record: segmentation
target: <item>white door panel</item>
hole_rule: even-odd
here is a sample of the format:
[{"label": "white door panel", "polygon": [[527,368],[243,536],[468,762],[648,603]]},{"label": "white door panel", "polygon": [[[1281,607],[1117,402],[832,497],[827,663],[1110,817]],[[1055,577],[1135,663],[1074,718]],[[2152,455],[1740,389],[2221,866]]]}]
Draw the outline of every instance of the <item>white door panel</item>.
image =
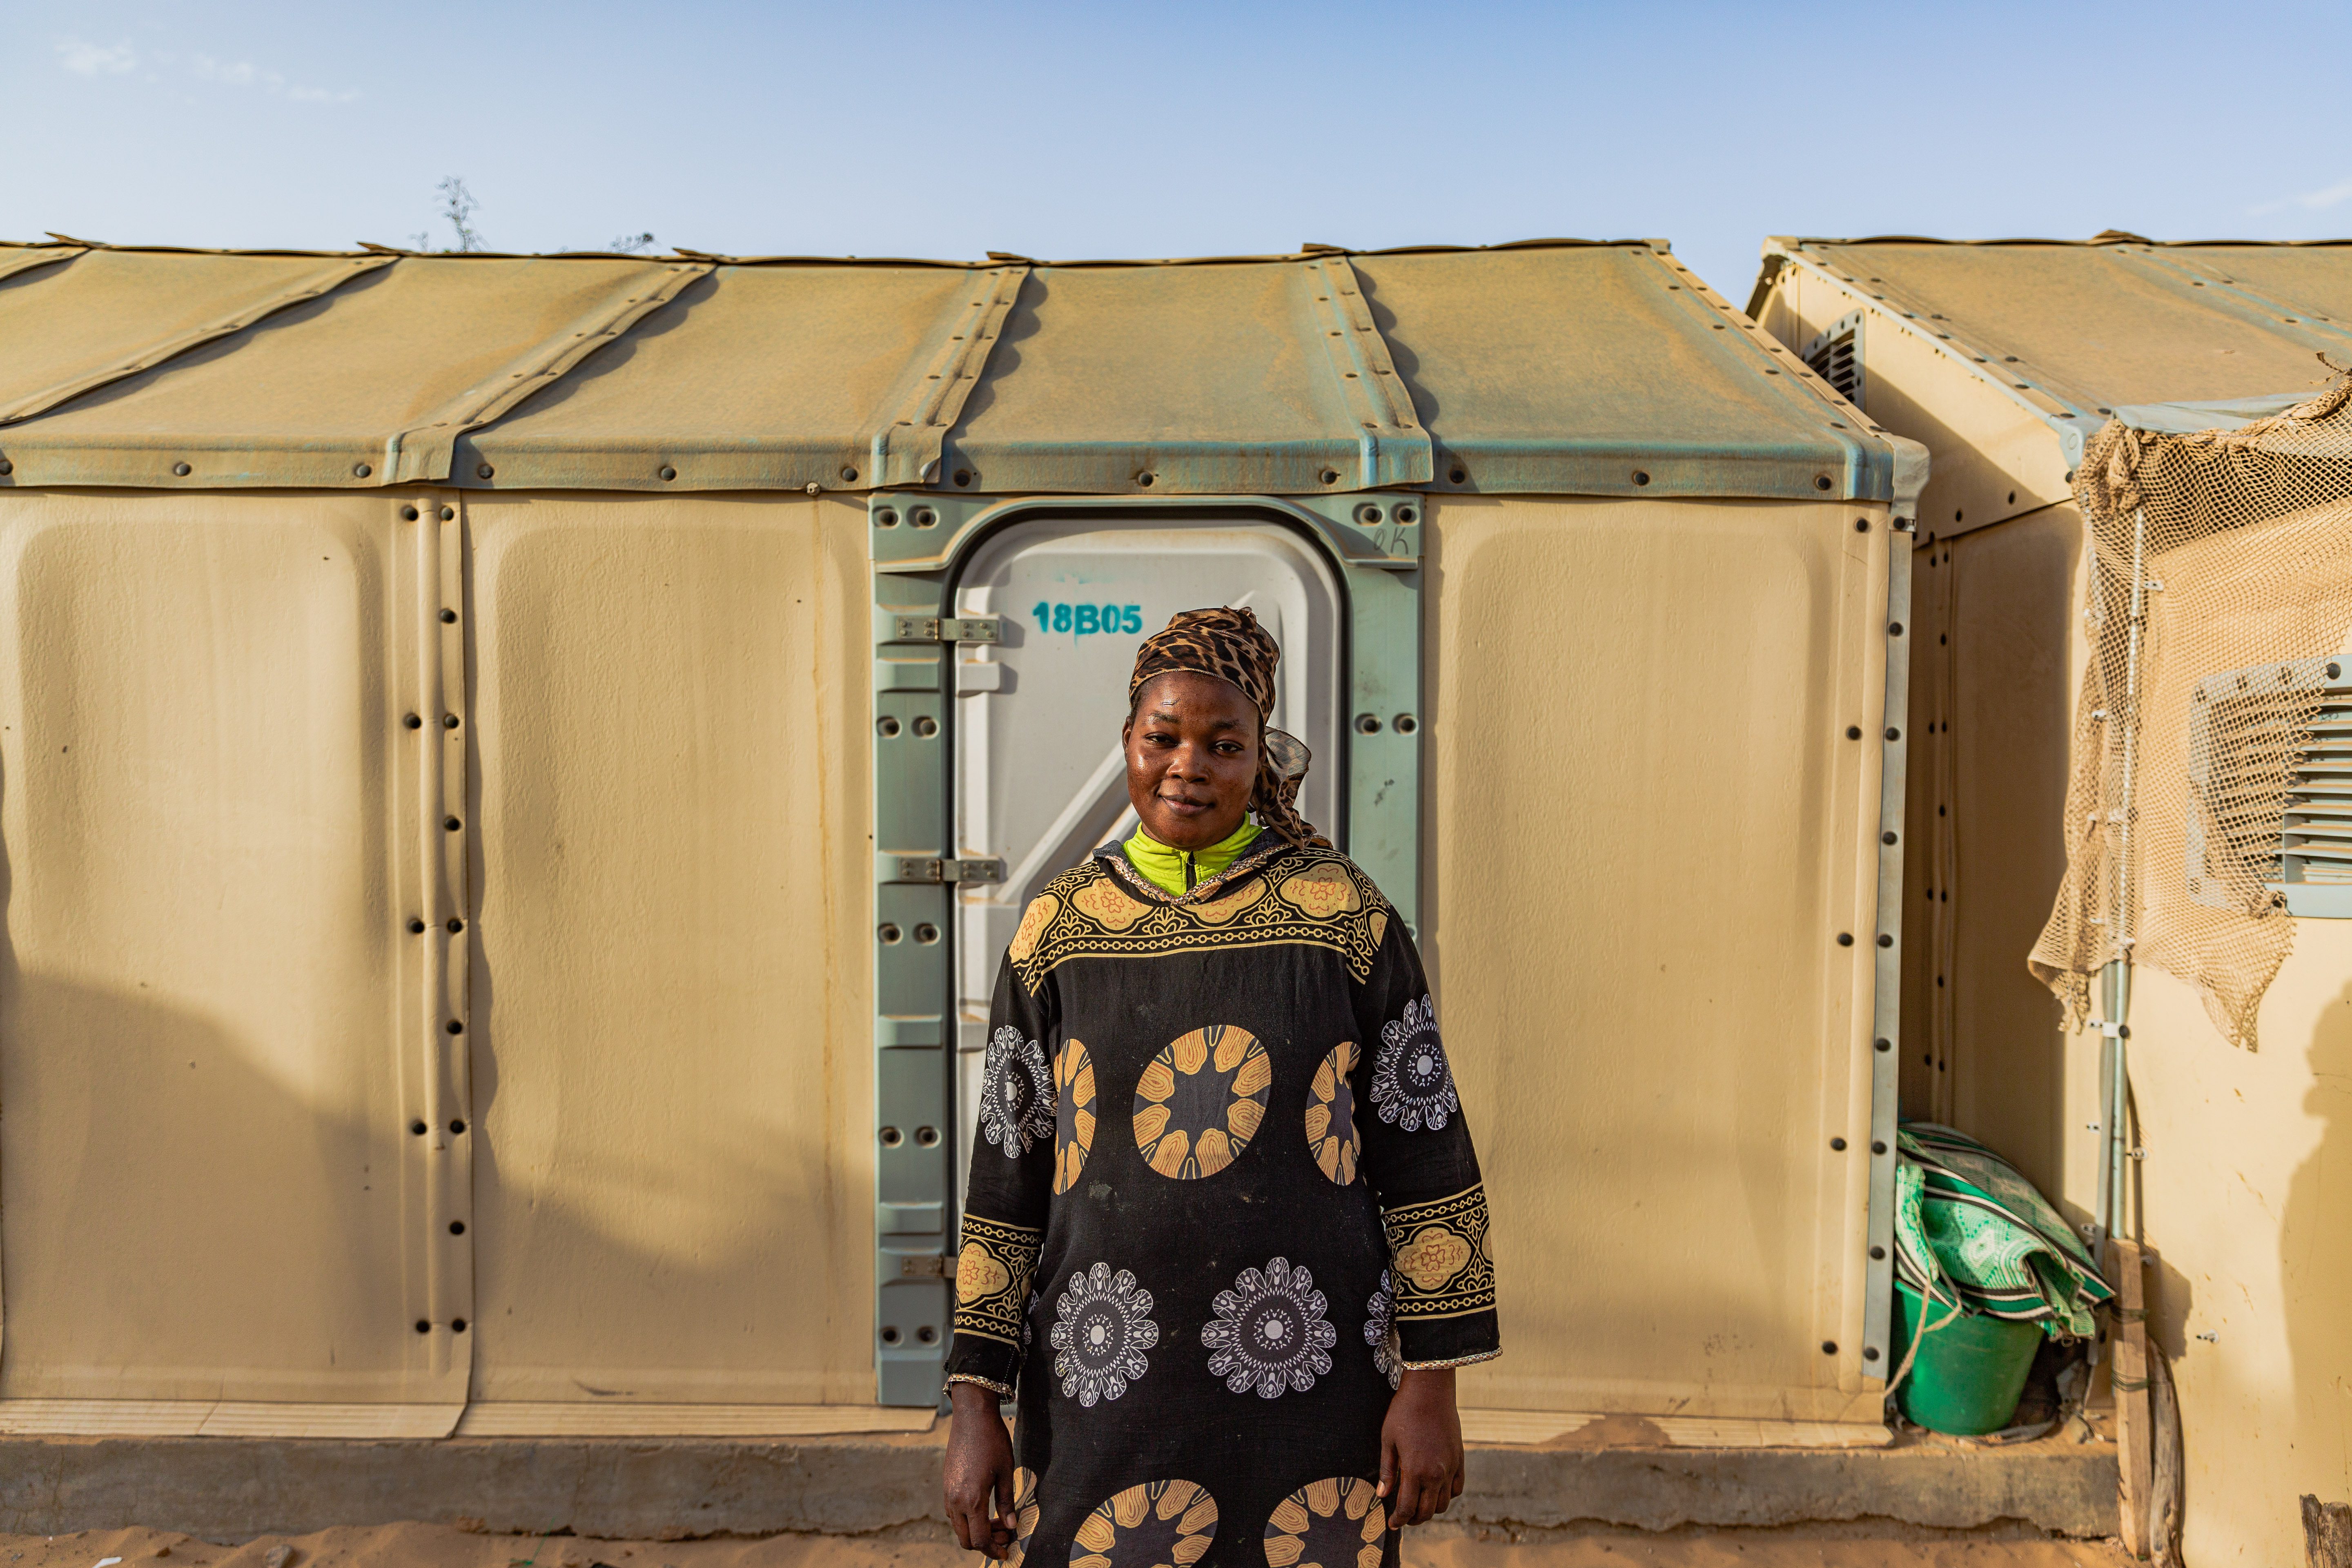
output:
[{"label": "white door panel", "polygon": [[1299,797],[1303,816],[1334,837],[1344,786],[1339,763],[1344,605],[1337,580],[1318,549],[1279,524],[1155,520],[1146,525],[1059,520],[1019,525],[987,541],[966,565],[956,590],[955,615],[1002,616],[1002,643],[961,647],[957,674],[955,854],[1006,861],[1007,881],[958,890],[959,1135],[955,1197],[961,1205],[994,979],[1024,908],[1052,878],[1106,841],[1135,831],[1118,734],[1127,713],[1127,683],[1139,644],[1181,610],[1223,605],[1249,607],[1284,648],[1273,722],[1307,742],[1317,760]]}]

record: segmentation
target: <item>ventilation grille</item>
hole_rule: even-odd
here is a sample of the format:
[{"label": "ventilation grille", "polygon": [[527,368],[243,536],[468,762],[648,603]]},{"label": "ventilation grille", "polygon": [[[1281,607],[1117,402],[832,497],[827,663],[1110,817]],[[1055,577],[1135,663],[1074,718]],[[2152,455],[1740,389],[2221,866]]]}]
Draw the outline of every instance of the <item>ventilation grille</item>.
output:
[{"label": "ventilation grille", "polygon": [[2298,886],[2334,885],[2352,896],[2352,684],[2342,681],[2340,664],[2329,663],[2323,706],[2312,720],[2306,744],[2294,768],[2294,780],[2281,829],[2281,876],[2292,907],[2299,901],[2294,891]]},{"label": "ventilation grille", "polygon": [[1858,408],[1864,406],[1865,391],[1862,340],[1863,316],[1858,310],[1840,319],[1805,345],[1801,356],[1808,366]]},{"label": "ventilation grille", "polygon": [[2188,750],[2192,795],[2185,848],[2187,890],[2193,901],[2218,909],[2241,909],[2259,901],[2283,905],[2295,916],[2352,917],[2352,687],[2337,661],[2313,659],[2223,671],[2198,682],[2192,703]]}]

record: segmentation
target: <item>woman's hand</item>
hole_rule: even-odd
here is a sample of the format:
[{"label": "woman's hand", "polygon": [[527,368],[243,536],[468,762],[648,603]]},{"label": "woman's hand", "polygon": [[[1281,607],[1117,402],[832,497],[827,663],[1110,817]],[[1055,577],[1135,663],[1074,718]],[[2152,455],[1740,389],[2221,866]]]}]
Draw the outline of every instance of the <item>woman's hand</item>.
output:
[{"label": "woman's hand", "polygon": [[1455,1402],[1455,1370],[1406,1370],[1384,1419],[1379,1493],[1386,1501],[1389,1524],[1393,1528],[1422,1524],[1442,1512],[1464,1491],[1464,1452]]},{"label": "woman's hand", "polygon": [[961,1547],[1003,1560],[1015,1536],[1013,1456],[1008,1433],[999,1411],[999,1397],[993,1391],[966,1381],[951,1384],[952,1417],[945,1463],[945,1496],[948,1516]]}]

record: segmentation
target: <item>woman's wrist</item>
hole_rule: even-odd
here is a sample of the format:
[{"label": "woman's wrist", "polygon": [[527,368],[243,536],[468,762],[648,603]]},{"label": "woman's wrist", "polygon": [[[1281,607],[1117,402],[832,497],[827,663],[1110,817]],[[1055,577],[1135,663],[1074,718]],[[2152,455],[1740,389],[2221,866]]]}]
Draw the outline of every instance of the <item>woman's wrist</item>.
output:
[{"label": "woman's wrist", "polygon": [[1409,1389],[1423,1394],[1442,1394],[1450,1400],[1454,1395],[1455,1384],[1455,1369],[1450,1366],[1440,1368],[1406,1368],[1402,1373],[1399,1386],[1400,1394]]},{"label": "woman's wrist", "polygon": [[995,1390],[968,1380],[953,1382],[949,1386],[952,1408],[959,1414],[967,1410],[993,1416],[999,1413],[1001,1397]]}]

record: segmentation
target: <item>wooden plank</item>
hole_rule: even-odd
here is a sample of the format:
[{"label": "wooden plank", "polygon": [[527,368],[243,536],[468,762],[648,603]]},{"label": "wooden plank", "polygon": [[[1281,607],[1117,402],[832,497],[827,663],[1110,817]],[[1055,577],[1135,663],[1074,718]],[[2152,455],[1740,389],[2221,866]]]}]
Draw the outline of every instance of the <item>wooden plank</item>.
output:
[{"label": "wooden plank", "polygon": [[2306,1539],[2306,1568],[2352,1568],[2352,1506],[2345,1503],[2322,1503],[2315,1495],[2305,1494],[2299,1500]]},{"label": "wooden plank", "polygon": [[2119,1450],[2120,1522],[2123,1544],[2136,1560],[2147,1556],[2150,1494],[2153,1478],[2147,1353],[2144,1263],[2141,1248],[2135,1243],[2116,1239],[2108,1243],[2108,1276],[2116,1291],[2118,1330],[2113,1341],[2111,1376],[2116,1396]]}]

